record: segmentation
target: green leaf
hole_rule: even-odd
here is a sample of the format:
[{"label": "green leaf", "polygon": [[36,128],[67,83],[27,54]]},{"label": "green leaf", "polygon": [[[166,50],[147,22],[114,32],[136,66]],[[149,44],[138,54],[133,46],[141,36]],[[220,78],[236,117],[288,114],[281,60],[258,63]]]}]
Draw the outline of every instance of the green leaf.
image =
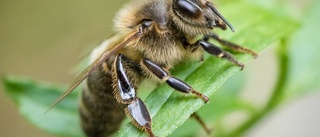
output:
[{"label": "green leaf", "polygon": [[[258,52],[262,51],[269,45],[291,34],[296,27],[297,29],[298,24],[287,17],[261,9],[261,8],[245,3],[237,2],[231,1],[233,2],[225,3],[220,9],[228,20],[234,24],[237,31],[235,34],[231,34],[223,35],[224,38],[227,38],[232,41],[239,44],[244,45],[248,48]],[[149,95],[145,101],[153,118],[152,128],[156,136],[168,136],[178,127],[182,125],[189,117],[193,113],[205,104],[202,100],[194,97],[187,96],[183,96],[174,91],[165,84],[157,88]],[[173,75],[185,81],[191,85],[197,90],[210,97],[222,84],[226,79],[239,70],[239,68],[231,64],[230,62],[212,57],[205,56],[207,57],[202,64],[196,63],[185,64],[177,67],[171,71]],[[118,135],[120,137],[130,136],[131,137],[146,136],[146,134],[138,130],[131,124],[126,124],[120,131]],[[236,58],[240,61],[245,63],[252,59],[251,55],[243,54],[235,54]],[[226,13],[222,11],[227,11]]]},{"label": "green leaf", "polygon": [[27,120],[41,129],[56,134],[63,136],[74,137],[79,137],[83,136],[80,127],[79,119],[78,114],[78,98],[79,90],[74,92],[47,113],[45,113],[50,107],[52,104],[61,94],[64,91],[65,87],[34,81],[30,79],[26,78],[10,76],[6,76],[3,82],[8,95],[14,100],[18,107],[20,112]]}]

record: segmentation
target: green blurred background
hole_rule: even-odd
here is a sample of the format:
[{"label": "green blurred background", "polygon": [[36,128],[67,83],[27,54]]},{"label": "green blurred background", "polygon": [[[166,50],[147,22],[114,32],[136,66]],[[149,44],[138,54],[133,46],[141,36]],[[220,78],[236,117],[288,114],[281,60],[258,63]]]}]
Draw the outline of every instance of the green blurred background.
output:
[{"label": "green blurred background", "polygon": [[[29,1],[23,0],[0,0],[0,72],[2,77],[5,74],[12,74],[32,77],[33,79],[48,81],[56,83],[70,83],[74,77],[73,70],[81,60],[83,56],[87,55],[92,47],[91,45],[96,45],[110,35],[113,21],[112,20],[115,14],[125,1],[96,0],[92,1],[87,0],[73,1],[58,0],[54,1],[33,0]],[[18,113],[17,108],[12,101],[3,93],[3,86],[1,83],[0,102],[0,137],[17,137],[21,136],[28,137],[53,136],[45,133],[34,127],[25,121]]]},{"label": "green blurred background", "polygon": [[[18,0],[0,0],[0,75],[9,74],[29,76],[35,79],[57,83],[70,83],[74,77],[73,70],[83,58],[89,53],[92,48],[112,33],[112,20],[116,12],[128,0],[124,1],[97,0],[93,1],[86,0],[74,1],[66,1],[58,0],[54,1],[32,0],[28,1]],[[320,103],[319,99],[320,95],[313,95],[307,96],[292,104],[282,108],[267,120],[255,128],[257,130],[247,135],[252,136],[259,136],[263,135],[267,136],[276,134],[264,134],[271,132],[276,132],[278,136],[287,136],[290,131],[295,131],[293,135],[320,135],[320,131],[318,131],[313,127],[320,127],[319,120],[320,111],[315,111],[315,105]],[[248,84],[244,90],[243,96],[258,105],[263,105],[269,93],[272,89],[277,75],[276,65],[276,60],[273,54],[273,49],[270,48],[257,59],[246,66],[244,73],[250,72],[248,79]],[[23,120],[19,114],[17,108],[14,104],[3,92],[3,86],[1,83],[0,109],[0,136],[7,137],[52,137],[52,136],[40,130]],[[293,16],[298,16],[300,10],[306,8],[309,3],[308,1],[296,0],[287,3],[299,11],[292,10]],[[310,122],[315,125],[308,128],[304,128],[305,122]],[[298,120],[298,122],[290,123],[292,119]],[[238,118],[230,116],[231,121]],[[257,88],[261,89],[259,93],[255,92]],[[261,5],[268,2],[262,0]],[[260,82],[255,79],[264,79]],[[272,8],[273,4],[268,6]],[[297,131],[300,126],[300,132]],[[277,131],[280,129],[285,131]],[[268,69],[268,72],[263,71]]]}]

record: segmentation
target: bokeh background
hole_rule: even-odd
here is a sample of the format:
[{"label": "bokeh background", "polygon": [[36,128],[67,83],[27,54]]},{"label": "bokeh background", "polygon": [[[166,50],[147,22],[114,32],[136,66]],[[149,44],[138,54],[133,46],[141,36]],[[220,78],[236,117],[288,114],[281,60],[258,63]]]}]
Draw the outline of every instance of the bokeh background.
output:
[{"label": "bokeh background", "polygon": [[[29,1],[19,0],[0,0],[0,75],[10,74],[28,76],[38,80],[49,81],[55,83],[70,83],[74,77],[74,69],[83,58],[89,53],[92,48],[112,33],[112,20],[117,10],[128,0],[124,1],[94,0],[96,1],[83,0],[79,1],[64,1],[60,0],[54,1],[33,0]],[[288,136],[292,137],[311,136],[320,136],[320,117],[320,109],[318,105],[320,102],[320,93],[314,92],[282,106],[272,113],[246,134],[247,136],[258,137],[265,137],[272,136],[281,137]],[[243,73],[248,73],[248,82],[242,96],[254,102],[258,105],[263,105],[270,94],[277,76],[277,64],[274,52],[274,48],[271,47],[261,54],[259,58],[249,63]],[[53,136],[38,129],[25,121],[18,113],[17,107],[14,104],[4,93],[2,84],[0,84],[0,136],[7,137],[53,137]],[[294,0],[296,1],[282,1],[292,7],[293,16],[299,16],[310,7],[310,1]],[[261,4],[265,3],[269,8],[273,6],[267,4],[268,2],[262,0]],[[237,120],[237,117],[230,117],[230,120]],[[260,92],[256,92],[258,88]]]}]

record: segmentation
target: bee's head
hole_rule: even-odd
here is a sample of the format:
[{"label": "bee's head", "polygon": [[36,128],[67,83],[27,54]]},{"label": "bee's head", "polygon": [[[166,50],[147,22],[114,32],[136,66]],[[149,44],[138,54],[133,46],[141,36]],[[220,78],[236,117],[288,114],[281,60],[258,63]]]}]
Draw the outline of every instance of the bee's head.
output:
[{"label": "bee's head", "polygon": [[234,30],[232,26],[217,10],[213,5],[212,3],[206,0],[173,0],[172,7],[173,21],[177,27],[181,29],[185,32],[191,34],[203,34],[208,33],[214,28],[220,28],[224,30],[226,30],[228,26],[233,32]]}]

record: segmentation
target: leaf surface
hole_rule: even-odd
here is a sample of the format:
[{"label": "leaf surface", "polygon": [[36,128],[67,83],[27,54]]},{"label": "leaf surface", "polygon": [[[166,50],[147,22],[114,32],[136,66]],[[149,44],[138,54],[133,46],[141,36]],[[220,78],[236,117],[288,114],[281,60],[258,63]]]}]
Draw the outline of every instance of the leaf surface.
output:
[{"label": "leaf surface", "polygon": [[45,113],[50,107],[55,100],[63,93],[65,87],[55,85],[42,82],[38,82],[28,78],[10,76],[6,76],[4,80],[5,89],[10,97],[14,100],[18,107],[20,112],[24,118],[41,129],[45,131],[53,133],[62,136],[75,137],[79,137],[83,136],[80,127],[78,113],[78,95],[80,92],[79,90],[75,91],[60,103],[52,109],[47,113]]}]

